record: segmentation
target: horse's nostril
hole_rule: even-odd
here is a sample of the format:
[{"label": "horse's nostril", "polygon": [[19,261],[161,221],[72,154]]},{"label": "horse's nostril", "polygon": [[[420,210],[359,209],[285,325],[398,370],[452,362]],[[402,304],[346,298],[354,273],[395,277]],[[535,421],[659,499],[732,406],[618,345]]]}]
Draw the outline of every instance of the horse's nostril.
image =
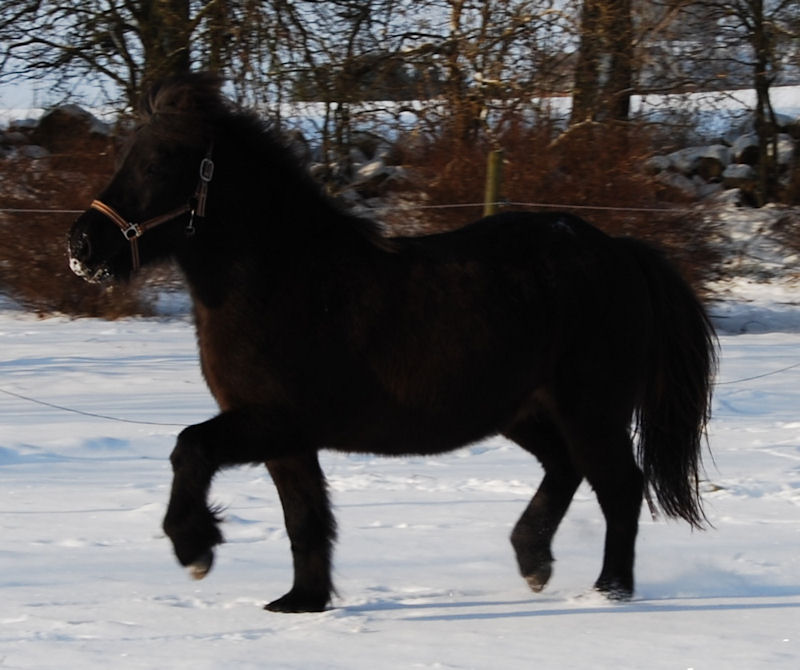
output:
[{"label": "horse's nostril", "polygon": [[72,258],[82,261],[86,261],[90,258],[92,250],[91,243],[87,234],[82,232],[79,236],[73,238],[70,251]]}]

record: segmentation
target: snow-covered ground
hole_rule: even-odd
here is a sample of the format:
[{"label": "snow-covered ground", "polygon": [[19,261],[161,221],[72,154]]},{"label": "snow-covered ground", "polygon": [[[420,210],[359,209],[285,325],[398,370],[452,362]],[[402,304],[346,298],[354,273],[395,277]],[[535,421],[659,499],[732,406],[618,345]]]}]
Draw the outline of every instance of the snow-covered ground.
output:
[{"label": "snow-covered ground", "polygon": [[638,595],[629,603],[610,603],[589,591],[601,558],[603,523],[591,490],[581,488],[555,542],[558,561],[552,582],[544,593],[534,596],[518,576],[507,535],[538,484],[542,471],[531,456],[498,438],[432,459],[323,455],[341,530],[335,568],[339,594],[333,610],[319,614],[291,615],[264,612],[260,605],[286,591],[291,579],[289,548],[275,491],[263,468],[227,471],[214,482],[213,499],[225,506],[227,544],[220,548],[214,571],[202,582],[191,581],[178,566],[160,529],[171,478],[168,456],[180,426],[207,418],[215,409],[198,372],[192,325],[182,318],[119,321],[39,319],[6,307],[0,316],[0,668],[238,668],[463,668],[793,669],[800,665],[800,292],[763,285],[744,300],[714,306],[728,334],[721,335],[722,361],[711,426],[705,500],[714,528],[702,533],[643,514],[638,550]]}]

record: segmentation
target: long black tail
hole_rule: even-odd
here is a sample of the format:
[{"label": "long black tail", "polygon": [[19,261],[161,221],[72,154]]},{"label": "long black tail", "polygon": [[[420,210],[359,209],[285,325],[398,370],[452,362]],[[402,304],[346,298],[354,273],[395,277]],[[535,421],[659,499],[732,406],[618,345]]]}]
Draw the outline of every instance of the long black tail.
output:
[{"label": "long black tail", "polygon": [[704,308],[691,288],[661,253],[644,243],[627,238],[618,238],[618,242],[626,247],[638,262],[646,281],[650,298],[651,334],[642,394],[635,412],[639,462],[644,474],[646,484],[655,494],[660,507],[667,516],[684,519],[694,527],[703,527],[705,520],[698,486],[705,429],[710,416],[711,393],[717,365],[717,338]]}]

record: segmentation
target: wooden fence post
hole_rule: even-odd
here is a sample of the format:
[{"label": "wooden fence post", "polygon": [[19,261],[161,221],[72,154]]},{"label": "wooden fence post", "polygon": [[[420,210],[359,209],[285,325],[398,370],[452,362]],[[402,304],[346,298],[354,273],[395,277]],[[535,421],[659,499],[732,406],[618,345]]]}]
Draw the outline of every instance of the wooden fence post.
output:
[{"label": "wooden fence post", "polygon": [[488,216],[496,213],[502,179],[502,168],[503,150],[492,150],[489,154],[487,160],[487,168],[483,215]]}]

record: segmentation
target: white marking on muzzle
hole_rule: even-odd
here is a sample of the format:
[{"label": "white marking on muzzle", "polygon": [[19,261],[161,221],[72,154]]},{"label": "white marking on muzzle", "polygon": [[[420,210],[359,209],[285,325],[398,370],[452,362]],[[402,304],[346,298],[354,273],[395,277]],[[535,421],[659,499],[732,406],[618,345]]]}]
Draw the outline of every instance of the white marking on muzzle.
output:
[{"label": "white marking on muzzle", "polygon": [[84,264],[80,261],[74,257],[70,257],[69,262],[69,266],[72,272],[76,275],[83,278],[88,278],[90,274],[88,270]]},{"label": "white marking on muzzle", "polygon": [[72,272],[77,276],[91,283],[100,283],[110,276],[108,269],[104,266],[100,267],[93,272],[81,261],[73,257],[70,257],[69,262],[69,266]]}]

